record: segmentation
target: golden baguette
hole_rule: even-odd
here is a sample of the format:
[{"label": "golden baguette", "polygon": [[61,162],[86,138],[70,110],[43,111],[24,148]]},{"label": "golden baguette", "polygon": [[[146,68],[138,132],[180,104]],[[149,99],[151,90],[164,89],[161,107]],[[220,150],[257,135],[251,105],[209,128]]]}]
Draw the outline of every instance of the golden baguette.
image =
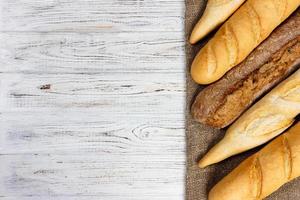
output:
[{"label": "golden baguette", "polygon": [[191,74],[194,81],[200,84],[209,84],[219,79],[229,70],[245,59],[253,49],[257,47],[262,41],[268,37],[270,33],[294,11],[299,6],[300,0],[247,0],[222,26],[213,38],[202,48],[193,61],[191,68]]},{"label": "golden baguette", "polygon": [[234,11],[238,9],[238,7],[246,0],[208,0],[205,10],[199,21],[195,26],[190,37],[190,44],[194,44],[200,40],[204,37],[210,32],[223,23]]},{"label": "golden baguette", "polygon": [[280,84],[265,96],[247,111],[228,129],[224,138],[217,144],[200,160],[199,165],[201,168],[221,161],[229,157],[248,150],[267,142],[281,133],[293,123],[294,119],[300,112],[300,68],[291,76]]},{"label": "golden baguette", "polygon": [[257,153],[248,158],[217,184],[212,189],[209,194],[209,200],[245,200],[262,199],[268,196],[286,183],[300,176],[300,122],[299,122],[285,133],[277,138]]}]

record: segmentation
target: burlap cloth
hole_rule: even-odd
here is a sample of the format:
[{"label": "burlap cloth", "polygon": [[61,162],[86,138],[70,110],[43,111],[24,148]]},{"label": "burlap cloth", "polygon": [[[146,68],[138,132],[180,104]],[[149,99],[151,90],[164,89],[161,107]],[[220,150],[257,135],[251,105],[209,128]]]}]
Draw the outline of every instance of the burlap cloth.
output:
[{"label": "burlap cloth", "polygon": [[[218,164],[202,169],[198,169],[197,162],[207,151],[212,146],[223,137],[225,131],[220,131],[201,124],[193,120],[190,114],[190,106],[193,98],[197,92],[201,90],[204,87],[196,85],[191,78],[190,73],[190,66],[193,59],[198,50],[204,45],[206,41],[203,41],[199,44],[191,46],[186,41],[186,55],[187,71],[186,75],[187,85],[187,96],[186,119],[187,152],[187,163],[186,186],[186,200],[206,200],[210,189],[222,178],[227,174],[244,159],[258,150],[258,148],[234,157],[228,159]],[[206,0],[186,0],[185,33],[185,37],[187,41],[192,29],[204,10],[206,4]],[[277,191],[267,198],[269,200],[300,200],[300,179],[297,179],[283,186]]]}]

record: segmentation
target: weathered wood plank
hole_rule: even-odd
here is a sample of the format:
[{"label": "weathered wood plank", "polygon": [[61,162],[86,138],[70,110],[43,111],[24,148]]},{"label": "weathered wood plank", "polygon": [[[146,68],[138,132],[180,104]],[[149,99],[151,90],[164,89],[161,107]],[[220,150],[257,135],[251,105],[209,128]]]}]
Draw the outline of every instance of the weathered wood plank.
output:
[{"label": "weathered wood plank", "polygon": [[47,108],[68,109],[82,109],[80,110],[100,109],[103,115],[131,114],[138,113],[143,115],[164,114],[168,115],[175,114],[183,114],[184,103],[184,97],[183,78],[178,77],[178,74],[163,74],[151,73],[135,75],[137,74],[123,74],[119,73],[113,74],[112,73],[106,74],[89,75],[83,74],[33,74],[5,73],[0,75],[1,81],[0,92],[5,101],[0,101],[0,105],[3,111],[17,110],[33,110],[47,110]]},{"label": "weathered wood plank", "polygon": [[45,31],[96,32],[157,32],[161,31],[178,32],[183,33],[183,25],[184,0],[100,0],[79,0],[75,2],[68,0],[15,0],[0,1],[1,13],[0,31]]},{"label": "weathered wood plank", "polygon": [[[184,128],[182,124],[183,119],[171,118],[167,116],[163,116],[159,119],[154,116],[150,116],[138,119],[136,116],[120,116],[115,119],[112,117],[105,118],[100,115],[100,111],[88,112],[84,113],[79,111],[69,110],[63,110],[61,111],[52,109],[52,111],[32,112],[6,112],[1,115],[6,118],[5,123],[1,123],[2,136],[1,149],[1,154],[16,154],[45,153],[49,152],[62,154],[67,153],[75,153],[71,149],[77,149],[85,151],[85,144],[88,148],[97,149],[101,152],[115,154],[123,153],[136,155],[148,153],[154,153],[173,156],[177,153],[182,152],[184,148],[181,144],[183,144],[183,136],[181,132]],[[72,144],[84,145],[80,147]],[[165,151],[159,152],[166,147]],[[80,118],[80,112],[83,117]],[[33,143],[35,146],[30,147]],[[18,120],[22,117],[23,120]]]},{"label": "weathered wood plank", "polygon": [[169,74],[172,73],[184,73],[184,61],[183,57],[184,53],[184,43],[181,34],[159,33],[121,33],[116,37],[112,37],[111,34],[99,33],[80,34],[78,33],[30,33],[26,34],[14,33],[0,33],[0,61],[1,67],[0,72],[45,73],[88,73],[92,74],[99,73],[113,73],[118,72],[123,73],[127,72],[142,73],[156,72]]}]

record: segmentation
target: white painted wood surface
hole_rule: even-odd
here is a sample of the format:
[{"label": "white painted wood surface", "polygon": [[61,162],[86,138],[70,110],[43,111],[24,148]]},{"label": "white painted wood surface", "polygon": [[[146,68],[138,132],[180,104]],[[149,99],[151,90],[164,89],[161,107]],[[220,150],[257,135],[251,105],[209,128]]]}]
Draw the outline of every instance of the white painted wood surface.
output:
[{"label": "white painted wood surface", "polygon": [[159,199],[178,200],[184,199],[185,153],[184,120],[185,94],[184,34],[183,30],[184,0],[0,0],[0,184],[0,199],[63,199],[140,200]]}]

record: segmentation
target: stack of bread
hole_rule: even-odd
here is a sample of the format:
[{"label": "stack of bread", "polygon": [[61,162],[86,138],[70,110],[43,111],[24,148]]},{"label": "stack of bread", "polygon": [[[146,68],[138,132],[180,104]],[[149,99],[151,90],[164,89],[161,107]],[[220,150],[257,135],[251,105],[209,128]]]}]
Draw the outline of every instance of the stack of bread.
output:
[{"label": "stack of bread", "polygon": [[246,151],[273,140],[261,150],[247,159],[216,185],[209,193],[209,200],[242,200],[263,199],[287,182],[300,176],[300,123],[295,119],[300,112],[300,10],[300,0],[208,0],[204,13],[192,32],[190,39],[190,43],[194,44],[205,37],[209,33],[218,27],[221,27],[199,52],[196,56],[191,67],[191,77],[199,84],[210,84],[197,95],[192,105],[191,112],[194,118],[201,123],[217,128],[224,128],[229,126],[223,139],[211,149],[207,153],[199,162],[199,166],[203,168],[232,156]]}]

